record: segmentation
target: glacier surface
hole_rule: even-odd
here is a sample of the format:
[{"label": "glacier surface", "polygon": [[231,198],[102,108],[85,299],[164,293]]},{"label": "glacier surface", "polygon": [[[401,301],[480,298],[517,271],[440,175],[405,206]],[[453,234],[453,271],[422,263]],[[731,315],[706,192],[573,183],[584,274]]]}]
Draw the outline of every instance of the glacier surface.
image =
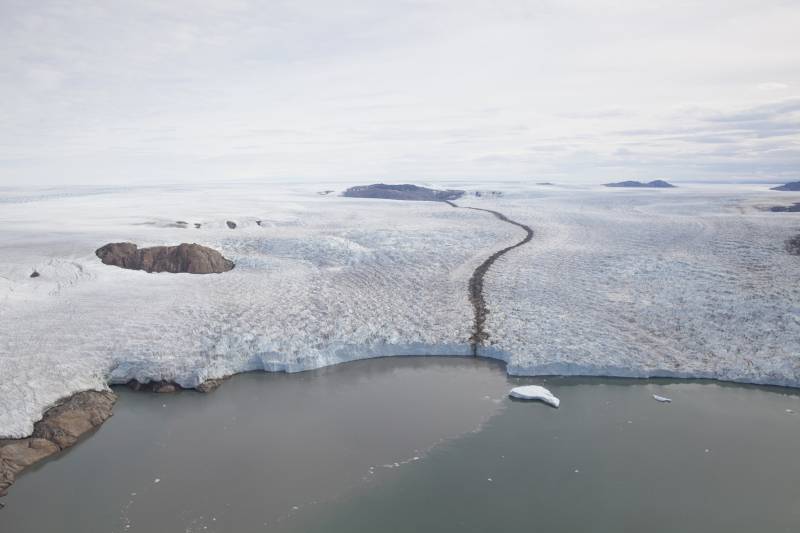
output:
[{"label": "glacier surface", "polygon": [[[249,370],[299,371],[367,357],[416,354],[469,355],[473,314],[466,290],[471,273],[490,253],[519,241],[523,231],[482,212],[429,202],[353,199],[316,193],[323,189],[344,190],[348,185],[241,184],[237,185],[50,190],[0,189],[0,437],[25,437],[46,408],[71,393],[128,381],[171,380],[189,388],[209,379]],[[776,194],[759,187],[714,186],[655,191],[544,187],[492,182],[480,187],[504,191],[504,196],[468,196],[458,204],[497,210],[534,229],[534,241],[501,257],[487,274],[484,292],[489,309],[486,327],[491,339],[481,354],[506,360],[511,375],[566,374],[699,377],[800,386],[800,261],[783,250],[784,240],[798,232],[798,214],[766,212],[758,208],[775,203]],[[122,240],[146,246],[195,242],[217,249],[237,264],[234,270],[220,275],[150,274],[105,266],[93,255],[96,247]]]},{"label": "glacier surface", "polygon": [[783,242],[800,231],[800,217],[765,212],[763,207],[787,201],[762,187],[719,185],[652,191],[584,189],[538,193],[531,190],[488,202],[511,218],[534,228],[534,241],[501,258],[487,275],[485,286],[489,317],[487,324],[491,345],[485,352],[506,359],[509,374],[526,375],[561,374],[633,377],[690,377],[793,386],[800,386],[800,260],[786,252]]}]

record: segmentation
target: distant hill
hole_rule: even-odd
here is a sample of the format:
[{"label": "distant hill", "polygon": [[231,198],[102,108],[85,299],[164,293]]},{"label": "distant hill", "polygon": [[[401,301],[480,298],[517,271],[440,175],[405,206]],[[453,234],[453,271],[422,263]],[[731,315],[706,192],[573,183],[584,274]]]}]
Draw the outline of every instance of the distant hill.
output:
[{"label": "distant hill", "polygon": [[368,198],[402,200],[417,201],[448,201],[457,199],[463,195],[465,191],[459,190],[439,190],[422,187],[410,184],[399,184],[395,185],[385,184],[371,184],[373,185],[351,187],[341,194],[346,197]]},{"label": "distant hill", "polygon": [[613,183],[608,183],[604,185],[607,187],[637,188],[674,188],[675,186],[663,180],[655,180],[646,183],[638,181],[625,181]]},{"label": "distant hill", "polygon": [[769,208],[770,211],[775,212],[800,212],[800,202],[794,204],[790,206],[774,206]]},{"label": "distant hill", "polygon": [[795,182],[790,182],[783,185],[771,188],[771,190],[782,191],[800,191],[800,180]]}]

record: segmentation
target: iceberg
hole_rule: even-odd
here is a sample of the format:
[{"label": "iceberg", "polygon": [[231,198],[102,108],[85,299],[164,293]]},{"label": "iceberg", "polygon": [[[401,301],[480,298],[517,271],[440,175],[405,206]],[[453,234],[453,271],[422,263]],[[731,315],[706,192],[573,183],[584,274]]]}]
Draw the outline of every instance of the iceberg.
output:
[{"label": "iceberg", "polygon": [[653,397],[656,401],[664,403],[671,403],[672,401],[671,399],[666,397],[654,394],[653,393]]},{"label": "iceberg", "polygon": [[513,388],[508,395],[515,398],[527,400],[539,400],[552,406],[558,408],[560,404],[560,399],[555,396],[547,389],[541,386],[534,385]]}]

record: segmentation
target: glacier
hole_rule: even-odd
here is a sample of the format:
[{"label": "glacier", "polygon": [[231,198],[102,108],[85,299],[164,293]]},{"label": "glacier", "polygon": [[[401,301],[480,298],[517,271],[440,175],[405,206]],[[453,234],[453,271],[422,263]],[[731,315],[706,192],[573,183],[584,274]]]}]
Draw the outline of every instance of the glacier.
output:
[{"label": "glacier", "polygon": [[[71,393],[125,382],[166,380],[191,388],[206,380],[252,370],[296,372],[363,358],[396,355],[469,355],[474,315],[466,289],[473,270],[493,252],[518,242],[524,232],[482,211],[453,208],[443,203],[342,198],[319,190],[344,190],[348,184],[245,184],[49,189],[5,188],[0,190],[0,437],[26,437],[45,409]],[[763,207],[788,199],[759,186],[692,186],[665,191],[611,190],[600,187],[542,187],[521,183],[476,183],[474,187],[503,191],[502,195],[464,196],[457,204],[495,210],[534,229],[533,241],[502,256],[489,270],[484,283],[489,339],[479,354],[504,360],[510,375],[570,374],[639,377],[696,377],[800,387],[800,261],[784,251],[783,242],[798,232],[798,214],[766,212]],[[220,275],[152,274],[104,266],[93,253],[102,244],[123,241],[149,246],[193,242],[214,248],[236,263],[236,269]],[[445,186],[470,189],[459,182]]]}]

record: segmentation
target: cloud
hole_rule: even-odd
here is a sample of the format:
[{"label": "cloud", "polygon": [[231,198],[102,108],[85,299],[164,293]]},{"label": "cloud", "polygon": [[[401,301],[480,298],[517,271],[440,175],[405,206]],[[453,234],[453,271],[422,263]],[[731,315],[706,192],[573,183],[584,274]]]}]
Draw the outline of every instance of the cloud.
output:
[{"label": "cloud", "polygon": [[767,91],[778,91],[787,89],[790,87],[787,84],[778,82],[766,82],[758,84],[758,90]]},{"label": "cloud", "polygon": [[800,59],[800,6],[793,2],[711,0],[697,4],[626,1],[537,2],[513,0],[496,5],[470,0],[307,0],[264,2],[210,0],[126,3],[6,0],[0,4],[0,184],[37,183],[179,181],[252,177],[306,179],[393,176],[403,179],[461,177],[526,178],[536,174],[567,180],[591,180],[647,174],[679,179],[735,179],[749,173],[781,175],[799,167]]}]

